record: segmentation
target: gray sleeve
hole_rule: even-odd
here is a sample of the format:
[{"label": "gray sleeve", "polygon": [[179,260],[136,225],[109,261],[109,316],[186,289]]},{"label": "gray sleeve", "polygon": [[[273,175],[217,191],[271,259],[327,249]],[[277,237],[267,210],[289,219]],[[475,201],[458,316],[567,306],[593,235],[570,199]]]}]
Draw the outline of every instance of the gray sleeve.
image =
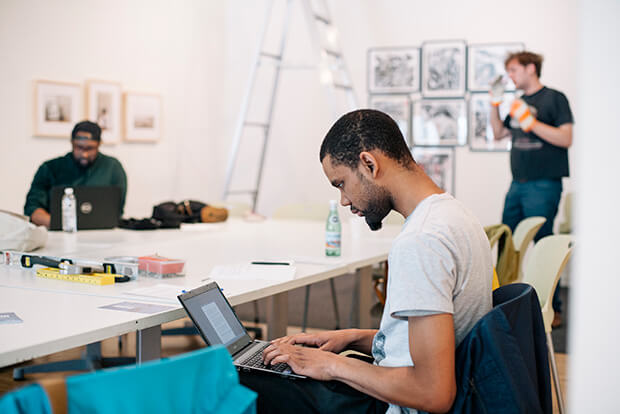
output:
[{"label": "gray sleeve", "polygon": [[390,296],[390,310],[393,317],[402,319],[412,316],[425,316],[434,314],[454,312],[453,297],[455,282],[456,267],[453,255],[444,243],[432,234],[422,233],[403,238],[393,247],[390,263],[390,273],[388,279]]}]

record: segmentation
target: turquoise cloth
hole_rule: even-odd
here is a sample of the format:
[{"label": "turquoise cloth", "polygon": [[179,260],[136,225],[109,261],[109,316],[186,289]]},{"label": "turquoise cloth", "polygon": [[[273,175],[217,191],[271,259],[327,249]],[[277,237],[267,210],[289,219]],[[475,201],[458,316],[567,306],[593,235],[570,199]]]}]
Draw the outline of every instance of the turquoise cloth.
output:
[{"label": "turquoise cloth", "polygon": [[147,362],[139,366],[126,367],[74,376],[66,379],[67,388],[68,410],[69,414],[82,412],[106,414],[135,413],[256,413],[256,394],[239,384],[238,375],[227,349],[218,345],[163,360]]},{"label": "turquoise cloth", "polygon": [[15,391],[10,392],[4,395],[0,400],[0,413],[5,414],[51,414],[52,412],[48,397],[43,388],[38,384],[31,384]]}]

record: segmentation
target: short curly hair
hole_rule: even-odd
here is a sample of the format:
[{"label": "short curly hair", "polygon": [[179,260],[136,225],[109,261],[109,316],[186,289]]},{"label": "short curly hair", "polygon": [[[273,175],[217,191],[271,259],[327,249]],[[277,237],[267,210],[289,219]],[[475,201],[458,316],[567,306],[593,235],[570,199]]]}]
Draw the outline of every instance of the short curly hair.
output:
[{"label": "short curly hair", "polygon": [[369,109],[360,109],[343,115],[330,129],[323,140],[320,150],[320,162],[329,154],[333,165],[345,165],[352,169],[356,168],[359,162],[359,154],[364,151],[379,150],[405,167],[409,167],[414,160],[405,140],[396,122],[388,115],[380,111]]}]

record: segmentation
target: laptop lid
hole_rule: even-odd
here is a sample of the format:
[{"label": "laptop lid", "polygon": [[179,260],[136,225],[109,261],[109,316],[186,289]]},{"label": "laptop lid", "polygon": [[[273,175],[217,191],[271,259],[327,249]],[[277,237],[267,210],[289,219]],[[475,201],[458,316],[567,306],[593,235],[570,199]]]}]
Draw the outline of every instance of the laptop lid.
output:
[{"label": "laptop lid", "polygon": [[[120,218],[121,190],[118,186],[73,186],[77,204],[77,224],[78,230],[99,229],[109,229],[117,226]],[[50,230],[62,230],[62,211],[61,202],[64,191],[68,186],[54,186],[50,191]]]},{"label": "laptop lid", "polygon": [[248,334],[216,282],[212,282],[181,295],[177,297],[208,345],[220,344],[226,346],[230,354],[234,355],[252,342],[252,338]]}]

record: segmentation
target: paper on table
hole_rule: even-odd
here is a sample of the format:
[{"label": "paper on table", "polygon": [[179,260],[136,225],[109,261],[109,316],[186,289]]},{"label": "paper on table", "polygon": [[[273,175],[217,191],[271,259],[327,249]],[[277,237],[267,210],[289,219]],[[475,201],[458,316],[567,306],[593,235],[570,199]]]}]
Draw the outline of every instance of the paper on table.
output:
[{"label": "paper on table", "polygon": [[337,257],[315,256],[293,256],[293,260],[298,263],[308,264],[323,265],[333,265],[335,266],[343,264],[343,260]]},{"label": "paper on table", "polygon": [[233,265],[222,265],[216,266],[211,270],[210,275],[213,278],[224,278],[250,280],[255,280],[255,279],[280,281],[293,279],[295,275],[296,267],[288,265],[263,265],[241,264],[235,264]]},{"label": "paper on table", "polygon": [[153,286],[133,289],[123,292],[124,294],[134,296],[142,296],[159,298],[170,299],[176,301],[178,295],[184,293],[184,290],[178,286],[166,284],[158,284]]}]

